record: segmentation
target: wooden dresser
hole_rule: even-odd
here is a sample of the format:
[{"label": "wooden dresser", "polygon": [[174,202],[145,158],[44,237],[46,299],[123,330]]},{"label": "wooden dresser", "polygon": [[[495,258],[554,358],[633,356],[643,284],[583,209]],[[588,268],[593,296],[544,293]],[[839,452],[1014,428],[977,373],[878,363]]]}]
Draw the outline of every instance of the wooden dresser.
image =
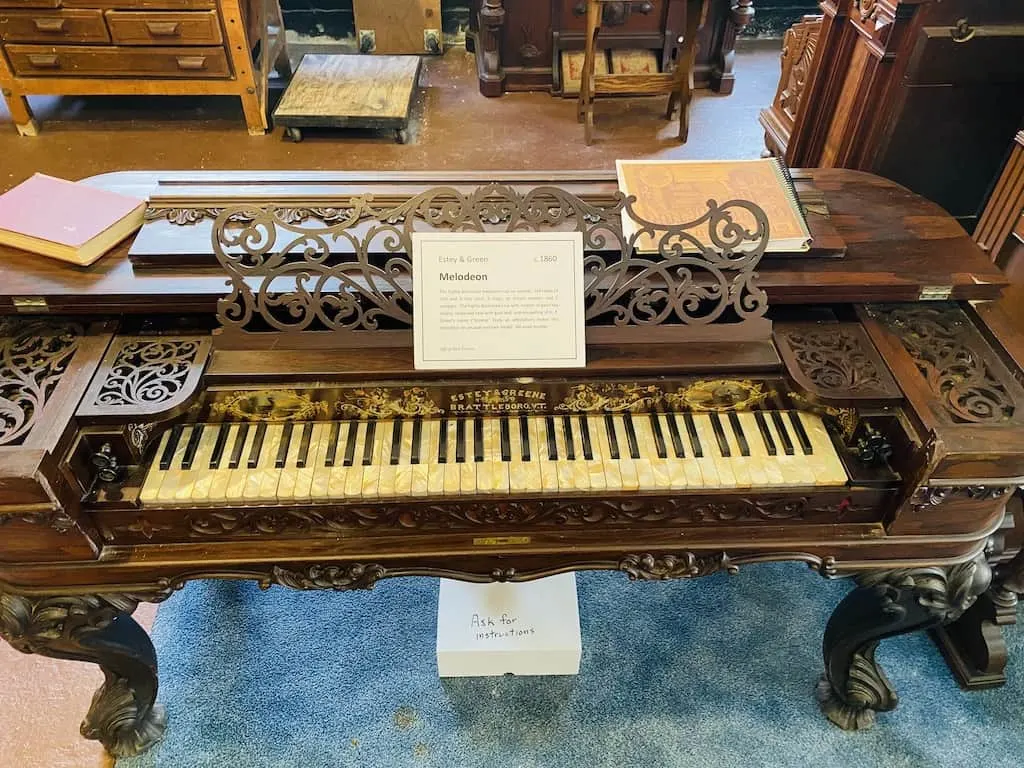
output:
[{"label": "wooden dresser", "polygon": [[266,111],[266,76],[274,64],[282,74],[288,74],[288,62],[277,0],[0,0],[0,86],[19,133],[33,136],[39,130],[24,96],[40,94],[81,95],[234,95],[240,97],[250,134],[262,134],[268,127]]}]

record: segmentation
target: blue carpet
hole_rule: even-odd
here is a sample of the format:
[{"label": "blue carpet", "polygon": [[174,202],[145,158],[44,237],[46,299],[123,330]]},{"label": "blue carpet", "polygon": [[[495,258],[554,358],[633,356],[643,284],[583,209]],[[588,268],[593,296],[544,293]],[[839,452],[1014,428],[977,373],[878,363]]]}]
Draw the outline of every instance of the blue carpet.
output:
[{"label": "blue carpet", "polygon": [[779,564],[744,568],[737,576],[717,575],[691,582],[632,583],[619,573],[585,573],[578,576],[584,653],[578,678],[503,678],[438,680],[434,655],[437,581],[425,579],[384,580],[371,593],[303,593],[231,582],[192,584],[161,607],[153,633],[161,664],[161,696],[171,720],[165,739],[144,757],[118,761],[118,768],[319,768],[410,766],[414,768],[563,768],[723,766],[1020,766],[1024,752],[1024,632],[1011,629],[1011,680],[1003,690],[969,693],[960,691],[925,635],[894,639],[882,644],[878,655],[903,699],[895,713],[880,714],[874,730],[845,734],[820,716],[813,693],[821,668],[819,641],[829,613],[848,588],[846,582],[827,582],[801,565]]}]

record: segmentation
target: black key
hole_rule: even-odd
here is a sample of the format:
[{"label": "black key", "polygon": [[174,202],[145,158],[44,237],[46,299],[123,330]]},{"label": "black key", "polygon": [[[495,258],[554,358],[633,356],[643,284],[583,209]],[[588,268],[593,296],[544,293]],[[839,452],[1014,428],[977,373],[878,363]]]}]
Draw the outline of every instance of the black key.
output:
[{"label": "black key", "polygon": [[198,447],[199,442],[204,430],[204,424],[196,424],[193,428],[184,452],[182,458],[181,469],[186,470],[190,470]]},{"label": "black key", "polygon": [[572,426],[570,416],[563,416],[563,431],[566,444],[566,459],[570,461],[574,461],[576,460]]},{"label": "black key", "polygon": [[239,466],[250,427],[249,423],[242,423],[239,428],[229,461],[228,468],[235,469]]},{"label": "black key", "polygon": [[657,413],[651,413],[649,416],[657,454],[660,459],[667,459],[667,450],[659,419]]},{"label": "black key", "polygon": [[252,469],[257,468],[267,427],[266,422],[260,422],[257,426],[256,430],[247,461],[247,468]]},{"label": "black key", "polygon": [[675,414],[669,412],[665,412],[665,419],[668,425],[668,429],[674,453],[677,458],[685,458],[685,447],[676,422]]},{"label": "black key", "polygon": [[474,461],[481,462],[484,458],[484,427],[482,418],[477,417],[473,419],[474,433]]},{"label": "black key", "polygon": [[522,450],[521,457],[522,461],[527,462],[531,460],[531,451],[529,431],[529,420],[527,416],[521,416],[519,420],[521,446]]},{"label": "black key", "polygon": [[439,434],[438,463],[443,464],[447,463],[448,458],[447,453],[447,446],[448,424],[447,419],[441,419]]},{"label": "black key", "polygon": [[466,419],[456,419],[456,456],[455,458],[457,463],[465,463],[465,429]]},{"label": "black key", "polygon": [[620,459],[620,455],[618,439],[614,420],[611,414],[605,414],[605,424],[608,437],[610,458],[616,460]]},{"label": "black key", "polygon": [[773,456],[777,455],[777,448],[774,440],[768,428],[767,423],[761,411],[754,411],[754,417],[757,424],[767,451],[768,455]]},{"label": "black key", "polygon": [[331,428],[328,439],[328,445],[325,457],[325,467],[331,467],[335,466],[337,455],[337,449],[340,436],[341,422],[333,422]]},{"label": "black key", "polygon": [[547,445],[548,460],[558,460],[558,455],[554,421],[553,417],[549,416],[545,418],[545,426]]},{"label": "black key", "polygon": [[812,455],[812,445],[801,421],[796,411],[790,410],[788,414],[794,429],[798,441],[803,451],[804,455]]},{"label": "black key", "polygon": [[403,422],[399,419],[396,419],[393,424],[392,437],[392,441],[390,457],[390,465],[395,465],[399,464],[402,445],[402,426]]},{"label": "black key", "polygon": [[370,466],[373,462],[375,446],[375,441],[376,421],[372,420],[366,422],[365,442],[363,447],[362,466]]},{"label": "black key", "polygon": [[742,456],[747,457],[751,455],[748,443],[744,431],[736,413],[734,412],[729,412],[728,417],[739,447]]},{"label": "black key", "polygon": [[720,452],[723,457],[730,457],[731,454],[728,442],[722,425],[717,412],[710,412],[709,415],[715,437],[720,449]]},{"label": "black key", "polygon": [[356,421],[352,421],[348,423],[348,430],[346,438],[346,446],[343,461],[343,466],[350,467],[354,465],[355,459],[355,452],[357,441],[360,422]]},{"label": "black key", "polygon": [[294,426],[293,422],[286,422],[283,427],[282,435],[279,443],[278,450],[275,460],[275,468],[281,469],[285,467]]},{"label": "black key", "polygon": [[584,455],[584,459],[590,461],[594,459],[591,438],[587,416],[580,416],[579,419],[583,450]]},{"label": "black key", "polygon": [[630,413],[624,413],[623,418],[628,446],[629,451],[631,458],[636,459],[641,458],[639,450],[638,443]]},{"label": "black key", "polygon": [[299,451],[296,458],[296,468],[305,468],[307,463],[312,433],[314,425],[311,421],[303,426],[300,442]]},{"label": "black key", "polygon": [[501,461],[506,462],[511,461],[510,432],[509,418],[504,416],[500,418],[500,441]]},{"label": "black key", "polygon": [[415,418],[413,422],[412,443],[410,457],[410,463],[415,465],[420,463],[420,446],[422,438],[422,418]]},{"label": "black key", "polygon": [[172,460],[183,430],[183,425],[175,425],[171,430],[170,436],[161,455],[159,465],[159,470],[170,470]]},{"label": "black key", "polygon": [[213,452],[210,459],[209,469],[218,469],[221,462],[226,445],[230,430],[230,423],[226,422],[221,424],[215,443]]},{"label": "black key", "polygon": [[779,411],[772,411],[771,416],[773,423],[782,443],[783,448],[785,455],[794,455],[794,446],[787,432]]},{"label": "black key", "polygon": [[702,444],[699,437],[694,420],[691,413],[685,412],[683,416],[684,421],[690,441],[693,452],[695,458],[703,458],[703,451]]}]

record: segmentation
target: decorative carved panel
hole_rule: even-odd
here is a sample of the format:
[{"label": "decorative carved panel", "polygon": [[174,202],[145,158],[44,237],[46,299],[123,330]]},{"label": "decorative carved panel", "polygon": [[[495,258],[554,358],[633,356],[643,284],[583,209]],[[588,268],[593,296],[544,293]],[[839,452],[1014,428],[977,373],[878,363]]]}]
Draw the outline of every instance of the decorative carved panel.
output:
[{"label": "decorative carved panel", "polygon": [[[515,231],[579,231],[584,241],[585,311],[588,325],[678,327],[681,338],[695,338],[710,325],[768,330],[766,294],[756,285],[755,270],[769,238],[765,213],[749,201],[709,201],[708,211],[693,221],[677,224],[644,221],[633,212],[631,199],[617,193],[609,206],[591,203],[555,186],[541,186],[523,192],[507,185],[489,184],[465,193],[451,187],[434,187],[399,204],[376,203],[371,195],[352,197],[331,208],[331,221],[303,218],[290,209],[241,207],[222,209],[215,222],[213,240],[216,257],[229,276],[230,294],[218,302],[218,319],[227,331],[251,334],[343,333],[410,328],[412,317],[412,231],[441,230],[460,232]],[[640,236],[657,242],[658,253],[635,254],[632,246]],[[623,235],[622,215],[634,219],[638,231],[628,238]],[[751,230],[735,222],[739,220],[753,222]]]},{"label": "decorative carved panel", "polygon": [[146,336],[126,336],[115,338],[87,391],[78,413],[83,416],[151,416],[165,413],[187,401],[197,386],[209,354],[211,343],[209,337],[201,336],[180,337]]},{"label": "decorative carved panel", "polygon": [[901,393],[894,379],[860,324],[856,323],[789,323],[777,325],[774,330],[776,344],[792,378],[812,397],[830,400],[873,400],[901,398]]},{"label": "decorative carved panel", "polygon": [[70,362],[85,332],[84,326],[78,323],[49,320],[0,320],[0,445],[16,445],[22,443],[33,427],[37,418]]},{"label": "decorative carved panel", "polygon": [[788,29],[785,35],[782,56],[782,73],[774,104],[787,119],[790,130],[798,114],[800,102],[812,65],[823,16],[805,16],[802,20]]},{"label": "decorative carved panel", "polygon": [[913,304],[868,305],[868,314],[896,336],[915,363],[941,407],[935,415],[952,424],[997,425],[1023,422],[1020,406],[1024,399],[1024,389],[988,344],[966,314],[955,303],[926,302]]}]

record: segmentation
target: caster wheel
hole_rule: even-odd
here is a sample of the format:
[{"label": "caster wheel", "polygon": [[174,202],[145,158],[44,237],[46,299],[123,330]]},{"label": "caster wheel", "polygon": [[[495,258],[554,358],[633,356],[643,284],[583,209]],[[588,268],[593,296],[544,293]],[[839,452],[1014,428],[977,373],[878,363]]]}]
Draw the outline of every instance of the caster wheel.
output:
[{"label": "caster wheel", "polygon": [[395,137],[397,143],[402,144],[407,143],[408,139],[408,132],[406,128],[396,129]]},{"label": "caster wheel", "polygon": [[288,138],[293,142],[297,143],[302,141],[302,133],[301,129],[293,127],[285,128],[285,133]]}]

